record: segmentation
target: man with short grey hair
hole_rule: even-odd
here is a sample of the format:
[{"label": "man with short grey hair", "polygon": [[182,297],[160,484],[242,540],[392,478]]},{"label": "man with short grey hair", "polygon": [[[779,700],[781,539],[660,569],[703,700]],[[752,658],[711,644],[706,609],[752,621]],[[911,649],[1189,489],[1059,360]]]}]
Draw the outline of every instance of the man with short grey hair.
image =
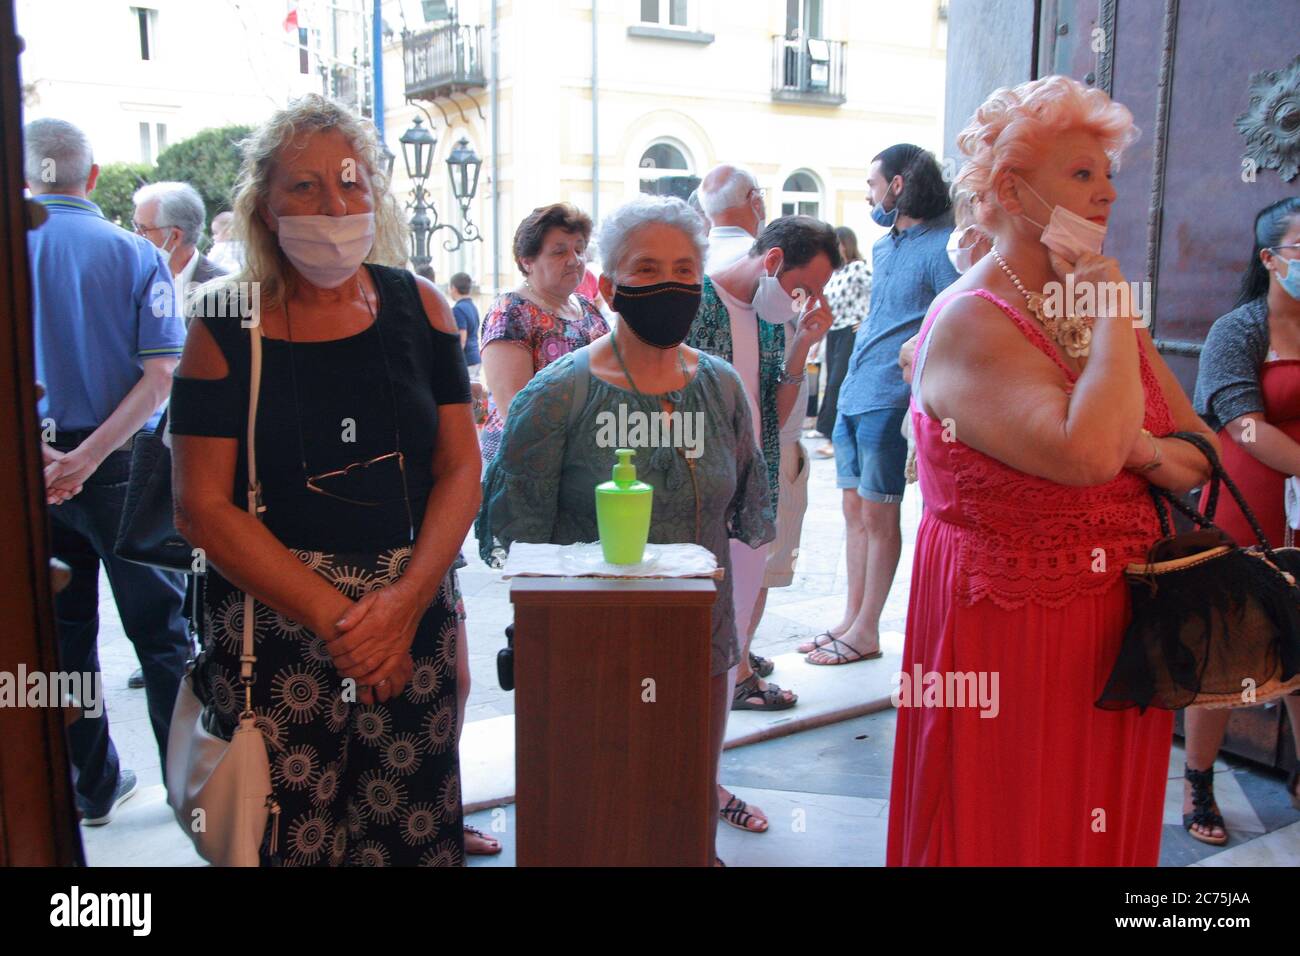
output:
[{"label": "man with short grey hair", "polygon": [[730,265],[749,254],[765,222],[766,214],[763,192],[754,176],[746,170],[724,164],[711,169],[698,186],[698,200],[711,225],[705,272],[711,274]]},{"label": "man with short grey hair", "polygon": [[[114,548],[124,506],[136,434],[157,426],[186,337],[167,264],[153,244],[109,222],[88,196],[100,175],[85,135],[70,122],[41,118],[25,127],[25,174],[28,187],[47,215],[44,223],[27,234],[31,276],[36,373],[47,389],[39,406],[52,553],[71,568],[71,581],[54,599],[62,670],[98,676],[99,568],[105,571],[124,630],[142,664],[148,713],[161,761],[165,762],[168,728],[189,649],[182,613],[184,576],[119,558]],[[110,735],[107,711],[86,709],[67,729],[77,807],[86,825],[104,825],[137,789],[136,774],[121,766]]]},{"label": "man with short grey hair", "polygon": [[169,259],[169,267],[181,295],[185,296],[195,287],[224,274],[226,271],[198,252],[197,245],[202,236],[206,217],[204,203],[198,192],[189,183],[165,181],[149,184],[137,190],[133,197],[135,206],[133,224],[136,232],[158,247]]}]

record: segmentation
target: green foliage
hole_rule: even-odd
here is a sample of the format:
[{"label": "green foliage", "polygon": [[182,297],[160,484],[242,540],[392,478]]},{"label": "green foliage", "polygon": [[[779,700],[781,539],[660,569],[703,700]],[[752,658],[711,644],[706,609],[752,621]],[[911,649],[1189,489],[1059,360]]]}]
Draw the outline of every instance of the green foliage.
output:
[{"label": "green foliage", "polygon": [[113,163],[102,165],[95,189],[90,198],[99,205],[106,217],[124,228],[131,229],[134,211],[133,196],[139,187],[149,182],[170,181],[188,182],[199,192],[205,203],[208,232],[204,245],[210,241],[210,226],[214,215],[231,207],[234,188],[241,162],[241,154],[236,144],[252,132],[252,127],[238,125],[205,130],[164,150],[155,166],[137,163]]},{"label": "green foliage", "polygon": [[106,218],[129,230],[132,229],[133,209],[133,195],[138,188],[154,178],[153,170],[149,165],[136,163],[113,163],[103,165],[94,190],[88,197],[101,208]]},{"label": "green foliage", "polygon": [[226,127],[205,129],[194,136],[172,145],[161,153],[151,179],[155,181],[180,181],[190,183],[201,195],[205,203],[208,227],[216,214],[231,207],[234,188],[242,158],[237,143],[252,133],[250,126],[235,125]]}]

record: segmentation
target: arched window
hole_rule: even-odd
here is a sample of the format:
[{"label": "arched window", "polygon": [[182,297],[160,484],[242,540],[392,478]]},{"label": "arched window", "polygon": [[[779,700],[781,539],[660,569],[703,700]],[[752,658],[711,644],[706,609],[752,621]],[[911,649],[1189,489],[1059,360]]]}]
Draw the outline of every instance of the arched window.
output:
[{"label": "arched window", "polygon": [[653,195],[675,195],[685,199],[698,183],[684,148],[670,141],[658,141],[645,150],[639,161],[637,173],[641,193]]},{"label": "arched window", "polygon": [[781,206],[783,216],[796,215],[805,215],[819,219],[822,199],[821,187],[813,174],[805,170],[799,170],[790,175],[783,184]]}]

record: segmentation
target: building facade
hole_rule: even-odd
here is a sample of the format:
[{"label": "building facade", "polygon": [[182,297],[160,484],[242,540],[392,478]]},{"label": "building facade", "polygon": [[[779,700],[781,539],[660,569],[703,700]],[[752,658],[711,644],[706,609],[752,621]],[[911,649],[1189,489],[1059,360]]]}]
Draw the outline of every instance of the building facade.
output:
[{"label": "building facade", "polygon": [[764,189],[770,218],[796,211],[855,228],[865,249],[879,232],[869,218],[864,183],[871,155],[894,142],[912,141],[937,151],[942,147],[947,4],[934,0],[573,0],[250,0],[236,4],[187,0],[18,0],[18,26],[28,41],[21,60],[26,120],[53,115],[78,123],[91,139],[98,162],[154,162],[163,149],[208,127],[257,123],[297,94],[323,91],[372,116],[375,95],[373,13],[378,2],[381,17],[383,133],[395,157],[394,188],[404,203],[412,191],[398,139],[418,115],[438,138],[427,188],[442,222],[463,226],[444,162],[462,137],[484,163],[469,215],[485,239],[460,245],[444,230],[432,236],[432,264],[440,281],[465,270],[485,297],[519,281],[510,248],[516,225],[535,206],[570,201],[598,217],[641,191],[686,194],[695,180],[720,161],[752,169]]},{"label": "building facade", "polygon": [[370,62],[367,25],[360,0],[351,5],[314,0],[288,4],[283,0],[255,0],[245,3],[214,3],[185,0],[17,0],[17,24],[26,44],[20,63],[24,93],[24,121],[45,117],[63,118],[83,128],[93,145],[97,162],[154,163],[162,150],[207,128],[238,124],[255,125],[298,94],[327,91],[357,107],[364,102]]},{"label": "building facade", "polygon": [[[882,232],[870,221],[864,183],[872,155],[903,140],[942,151],[947,5],[931,0],[901,4],[870,0],[466,0],[459,5],[450,72],[482,73],[483,86],[469,88],[426,67],[449,64],[448,50],[411,56],[416,40],[398,37],[385,48],[385,122],[388,145],[400,156],[399,136],[418,115],[440,135],[429,187],[443,220],[460,224],[443,161],[460,138],[465,137],[485,163],[470,215],[486,238],[449,253],[436,237],[432,262],[440,281],[455,271],[468,271],[485,294],[513,286],[519,278],[509,247],[517,224],[533,207],[566,200],[598,216],[641,192],[675,192],[720,161],[753,170],[764,190],[770,218],[797,211],[855,228],[865,249]],[[411,186],[399,157],[394,186],[404,197]],[[409,4],[401,6],[414,33],[452,29],[440,23],[414,28]]]}]

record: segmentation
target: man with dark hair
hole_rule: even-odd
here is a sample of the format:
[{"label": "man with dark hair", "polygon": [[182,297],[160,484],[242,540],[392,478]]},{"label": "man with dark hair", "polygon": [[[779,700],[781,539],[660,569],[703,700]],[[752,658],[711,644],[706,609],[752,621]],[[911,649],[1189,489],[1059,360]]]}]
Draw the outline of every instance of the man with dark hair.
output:
[{"label": "man with dark hair", "polygon": [[[795,705],[796,695],[763,681],[759,671],[770,673],[772,663],[748,654],[757,621],[771,549],[781,552],[777,559],[792,568],[806,501],[807,464],[797,442],[808,395],[804,372],[810,348],[825,336],[832,318],[820,299],[824,285],[841,262],[836,235],[830,226],[804,215],[776,219],[761,233],[747,255],[704,278],[702,304],[686,344],[732,363],[744,383],[757,439],[765,457],[778,531],[777,543],[756,550],[733,540],[731,550],[736,625],[743,652],[737,670],[733,709],[782,710]],[[723,790],[720,794],[723,819],[739,828],[760,831],[768,826],[761,812]]]},{"label": "man with dark hair", "polygon": [[848,602],[841,622],[813,640],[808,662],[823,665],[845,664],[880,657],[879,619],[892,584],[901,551],[900,507],[906,483],[907,443],[901,432],[910,393],[897,361],[901,345],[917,332],[934,298],[958,278],[945,248],[953,227],[947,188],[934,155],[912,144],[897,144],[874,156],[867,179],[873,220],[890,230],[872,249],[873,283],[870,309],[857,334],[847,376],[840,387],[838,415],[833,437],[838,485],[842,490],[847,532]]},{"label": "man with dark hair", "polygon": [[472,382],[478,381],[481,360],[478,346],[479,314],[471,295],[472,279],[468,274],[461,272],[453,275],[449,281],[450,296],[453,302],[453,314],[459,329],[460,339]]}]

